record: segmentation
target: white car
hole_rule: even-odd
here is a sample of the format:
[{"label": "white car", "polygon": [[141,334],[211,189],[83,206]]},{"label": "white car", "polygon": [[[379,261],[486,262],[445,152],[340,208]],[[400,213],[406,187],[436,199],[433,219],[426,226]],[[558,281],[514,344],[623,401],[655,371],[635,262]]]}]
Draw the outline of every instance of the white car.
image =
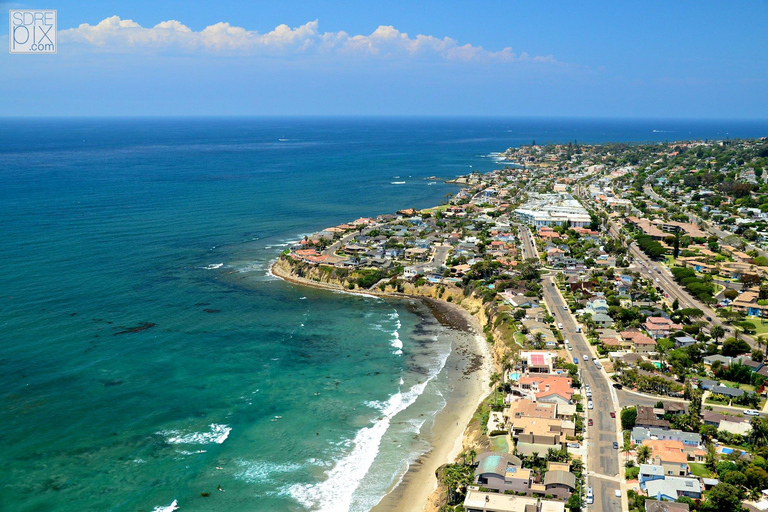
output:
[{"label": "white car", "polygon": [[592,486],[587,488],[586,500],[587,504],[591,504],[594,502],[594,498]]},{"label": "white car", "polygon": [[567,311],[568,310],[568,306],[566,305],[564,305],[563,308],[563,310]]},{"label": "white car", "polygon": [[760,412],[756,410],[752,409],[747,409],[749,410],[744,411],[744,414],[751,416],[759,416]]},{"label": "white car", "polygon": [[589,361],[589,358],[587,354],[584,354],[583,357],[584,361]]},{"label": "white car", "polygon": [[567,346],[568,350],[573,350],[573,349],[572,345],[568,344]]},{"label": "white car", "polygon": [[620,498],[621,498],[622,494],[620,489],[616,489],[615,492],[615,497]]},{"label": "white car", "polygon": [[593,404],[592,400],[589,400],[588,403],[588,409],[593,409]]},{"label": "white car", "polygon": [[563,330],[563,325],[562,323],[558,323],[558,328],[559,330]]}]

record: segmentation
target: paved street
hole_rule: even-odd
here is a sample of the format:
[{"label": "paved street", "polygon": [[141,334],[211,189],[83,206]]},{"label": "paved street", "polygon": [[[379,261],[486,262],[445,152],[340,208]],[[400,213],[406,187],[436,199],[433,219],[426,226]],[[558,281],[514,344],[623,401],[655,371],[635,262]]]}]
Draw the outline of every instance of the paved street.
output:
[{"label": "paved street", "polygon": [[[587,411],[586,418],[594,421],[593,427],[586,427],[585,438],[587,445],[587,486],[593,486],[595,503],[587,507],[593,510],[614,511],[622,509],[622,505],[614,493],[622,481],[618,457],[620,452],[613,448],[613,442],[618,441],[618,420],[610,417],[610,411],[616,411],[618,417],[618,405],[614,402],[612,389],[603,370],[598,370],[592,361],[594,356],[582,334],[577,332],[577,325],[569,311],[562,309],[566,305],[550,277],[544,280],[544,297],[547,304],[552,311],[557,321],[563,324],[563,335],[574,348],[568,352],[578,359],[583,383],[591,386],[594,409]],[[585,354],[589,357],[589,362],[582,359]]]},{"label": "paved street", "polygon": [[[593,487],[594,497],[594,504],[586,506],[588,510],[611,512],[628,509],[619,460],[620,451],[613,448],[613,443],[619,440],[618,399],[603,370],[598,370],[592,361],[594,355],[582,334],[577,332],[577,324],[572,316],[551,277],[543,278],[543,296],[546,304],[558,322],[563,324],[563,335],[574,348],[568,353],[577,358],[583,384],[590,384],[594,409],[586,409],[585,426],[590,418],[594,421],[593,427],[585,427],[584,441],[587,445],[587,455],[585,465],[587,474],[586,485]],[[523,252],[525,257],[536,257],[535,247],[528,228],[521,226],[521,238],[523,242]],[[622,489],[622,499],[615,498],[615,489]],[[610,411],[617,411],[617,418],[610,418]],[[583,361],[585,353],[590,361]]]}]

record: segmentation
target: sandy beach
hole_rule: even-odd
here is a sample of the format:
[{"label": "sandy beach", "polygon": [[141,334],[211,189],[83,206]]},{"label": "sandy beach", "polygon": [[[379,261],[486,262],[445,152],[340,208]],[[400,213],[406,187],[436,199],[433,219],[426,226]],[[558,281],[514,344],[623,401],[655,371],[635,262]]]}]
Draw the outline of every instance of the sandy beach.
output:
[{"label": "sandy beach", "polygon": [[[435,472],[442,465],[452,461],[461,453],[467,427],[478,406],[489,392],[488,384],[492,366],[492,357],[482,332],[482,327],[476,318],[458,305],[439,300],[402,294],[370,292],[370,295],[397,298],[415,298],[423,301],[438,321],[446,326],[472,334],[461,338],[453,347],[445,368],[456,387],[451,402],[435,416],[435,422],[429,440],[432,448],[409,467],[402,479],[372,510],[376,512],[394,511],[405,512],[419,512],[436,509],[438,504],[428,503],[437,486]],[[280,265],[272,265],[272,274],[295,284],[346,292],[341,286],[314,282],[290,275]]]},{"label": "sandy beach", "polygon": [[435,434],[431,440],[432,449],[409,467],[401,482],[373,508],[373,512],[397,511],[414,512],[437,509],[437,503],[428,503],[437,486],[435,471],[444,464],[453,461],[462,451],[465,430],[480,403],[489,392],[490,364],[491,358],[486,341],[482,335],[482,328],[474,317],[460,307],[446,302],[430,299],[423,299],[440,322],[475,334],[467,339],[466,345],[454,346],[446,368],[455,374],[451,376],[457,387],[454,399],[436,416],[433,430]]}]

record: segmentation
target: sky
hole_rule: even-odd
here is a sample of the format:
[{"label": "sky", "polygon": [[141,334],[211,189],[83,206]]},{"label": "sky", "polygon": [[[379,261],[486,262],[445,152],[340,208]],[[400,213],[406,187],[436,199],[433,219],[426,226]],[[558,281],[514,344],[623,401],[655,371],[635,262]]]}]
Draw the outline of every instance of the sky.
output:
[{"label": "sky", "polygon": [[[768,119],[768,0],[740,2],[688,1],[451,1],[273,1],[247,0],[188,1],[39,0],[0,3],[0,116],[169,116],[192,115],[379,115],[667,118]],[[58,13],[58,53],[54,55],[9,54],[8,9],[55,8]]]}]

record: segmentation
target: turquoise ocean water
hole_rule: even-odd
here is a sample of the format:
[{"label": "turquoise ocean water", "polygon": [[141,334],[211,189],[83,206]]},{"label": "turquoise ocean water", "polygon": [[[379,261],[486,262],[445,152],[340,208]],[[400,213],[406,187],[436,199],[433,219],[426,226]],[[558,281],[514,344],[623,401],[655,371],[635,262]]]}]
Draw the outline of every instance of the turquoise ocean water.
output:
[{"label": "turquoise ocean water", "polygon": [[456,187],[423,179],[430,176],[452,177],[474,170],[488,171],[498,166],[489,153],[532,141],[643,141],[768,135],[768,122],[740,122],[455,119],[274,119],[0,120],[0,333],[0,511],[164,511],[175,501],[181,510],[218,511],[283,510],[369,510],[402,474],[408,462],[428,448],[429,419],[450,400],[451,384],[440,373],[457,333],[437,323],[420,302],[387,300],[295,287],[269,276],[268,266],[286,245],[307,233],[359,217],[437,204]]}]

